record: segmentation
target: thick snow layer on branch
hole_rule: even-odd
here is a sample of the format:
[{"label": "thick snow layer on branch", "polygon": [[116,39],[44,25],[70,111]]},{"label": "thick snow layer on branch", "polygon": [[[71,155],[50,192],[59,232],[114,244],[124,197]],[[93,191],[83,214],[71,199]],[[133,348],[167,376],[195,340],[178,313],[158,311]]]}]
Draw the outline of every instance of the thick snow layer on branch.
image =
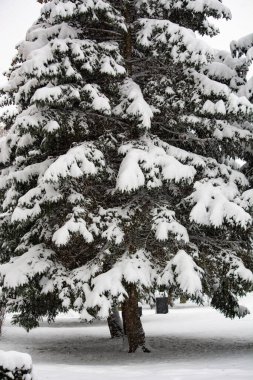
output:
[{"label": "thick snow layer on branch", "polygon": [[[102,318],[107,317],[115,300],[122,302],[127,295],[126,290],[123,285],[124,281],[128,283],[135,283],[139,289],[152,287],[152,285],[156,276],[156,271],[152,263],[152,258],[151,254],[142,249],[132,254],[128,252],[124,253],[114,265],[111,269],[101,274],[103,260],[102,258],[89,263],[84,266],[74,270],[72,273],[72,279],[75,285],[76,289],[80,289],[85,295],[85,300],[78,298],[75,303],[75,305],[81,313],[81,317],[89,321],[94,318],[87,310],[87,309],[99,307],[98,316]],[[91,287],[88,285],[91,280]],[[109,250],[106,254],[110,255]]]},{"label": "thick snow layer on branch", "polygon": [[[154,187],[161,186],[163,181],[176,181],[174,182],[186,181],[191,182],[195,175],[196,171],[193,166],[185,165],[181,163],[174,157],[167,154],[163,148],[158,147],[151,143],[148,145],[142,145],[142,149],[134,148],[130,148],[127,152],[120,166],[116,185],[116,189],[123,191],[130,191],[135,190],[146,184],[147,187]],[[119,151],[123,153],[125,151],[124,146]]]},{"label": "thick snow layer on branch", "polygon": [[[82,86],[83,71],[85,70],[89,73],[95,72],[115,77],[125,75],[125,69],[122,65],[123,59],[118,44],[113,41],[100,42],[100,43],[87,39],[79,38],[80,31],[64,22],[53,26],[47,23],[43,24],[35,24],[27,33],[26,40],[20,44],[18,50],[24,61],[10,71],[10,77],[9,82],[5,88],[7,92],[15,91],[15,100],[17,104],[23,100],[42,105],[56,103],[60,105],[64,103],[80,101],[80,93]],[[61,77],[69,78],[72,85],[68,84],[63,85]],[[56,78],[61,79],[56,81]]]},{"label": "thick snow layer on branch", "polygon": [[106,114],[110,114],[111,113],[111,109],[109,99],[103,94],[101,92],[98,85],[92,84],[87,84],[83,87],[83,91],[89,95],[91,108],[97,111],[99,111]]},{"label": "thick snow layer on branch", "polygon": [[84,175],[95,175],[99,170],[103,168],[105,164],[102,152],[97,149],[92,143],[85,143],[70,149],[66,154],[62,155],[51,164],[44,174],[43,179],[46,182],[58,182],[62,178],[71,177],[76,178],[80,177]]},{"label": "thick snow layer on branch", "polygon": [[49,133],[53,133],[61,128],[60,127],[60,126],[57,121],[53,120],[50,120],[44,127],[43,129],[47,132]]},{"label": "thick snow layer on branch", "polygon": [[39,163],[32,164],[20,169],[18,168],[13,168],[14,170],[10,172],[9,176],[5,180],[13,179],[20,183],[25,183],[32,179],[30,178],[37,177],[35,176],[41,177],[53,161],[52,159],[48,159],[44,161]]},{"label": "thick snow layer on branch", "polygon": [[150,49],[154,55],[157,55],[157,51],[162,49],[163,55],[169,52],[171,57],[175,62],[186,63],[193,65],[206,64],[209,60],[213,53],[212,49],[204,42],[197,38],[192,30],[182,27],[167,20],[144,19],[139,19],[140,30],[137,33],[137,43],[145,49]]},{"label": "thick snow layer on branch", "polygon": [[80,217],[78,217],[72,216],[64,225],[55,232],[52,238],[52,240],[56,246],[60,247],[61,246],[68,244],[71,238],[71,234],[76,233],[80,234],[87,243],[89,243],[93,241],[93,237],[91,233],[88,231],[86,223],[84,219]]},{"label": "thick snow layer on branch", "polygon": [[139,250],[134,254],[125,253],[119,261],[114,265],[112,269],[93,278],[92,283],[92,290],[85,300],[85,308],[91,308],[99,306],[100,310],[98,314],[101,317],[107,317],[112,304],[109,296],[104,297],[108,292],[112,297],[116,297],[122,301],[123,297],[127,295],[126,291],[122,283],[124,279],[128,283],[136,283],[138,287],[142,288],[143,287],[147,288],[151,287],[154,280],[155,272],[150,260],[151,258],[149,253],[143,250]]},{"label": "thick snow layer on branch", "polygon": [[213,62],[209,64],[208,64],[206,68],[204,70],[205,74],[207,74],[211,79],[219,81],[220,80],[231,81],[237,74],[236,70],[231,68],[226,64],[221,62]]},{"label": "thick snow layer on branch", "polygon": [[19,194],[14,187],[15,186],[11,186],[5,193],[5,197],[3,203],[2,202],[2,207],[3,211],[7,211],[8,213],[8,208],[12,206],[15,202],[16,198],[18,198]]},{"label": "thick snow layer on branch", "polygon": [[217,125],[215,130],[214,131],[213,136],[217,138],[219,140],[227,139],[238,140],[236,139],[244,140],[248,141],[253,139],[253,134],[249,131],[246,129],[241,128],[238,126],[231,125],[226,122],[222,121],[217,121]]},{"label": "thick snow layer on branch", "polygon": [[55,253],[51,250],[46,248],[43,244],[39,244],[32,247],[26,252],[20,256],[12,258],[8,263],[0,265],[0,274],[3,278],[3,287],[15,288],[21,285],[28,283],[36,274],[40,274],[47,271],[47,270],[52,264],[50,257]]},{"label": "thick snow layer on branch", "polygon": [[214,114],[212,115],[218,114],[225,115],[226,113],[226,108],[224,102],[221,100],[217,101],[219,102],[213,103],[212,101],[208,100],[204,103],[202,110],[202,113],[205,114]]},{"label": "thick snow layer on branch", "polygon": [[22,129],[28,132],[27,133],[34,129],[39,129],[40,126],[48,122],[48,121],[42,113],[36,106],[37,105],[33,105],[28,107],[28,108],[24,110],[17,116],[11,129],[14,133],[18,133],[16,132]]},{"label": "thick snow layer on branch", "polygon": [[80,94],[78,90],[74,86],[68,85],[54,86],[48,85],[48,86],[38,89],[34,94],[31,100],[32,103],[47,103],[56,104],[54,103],[61,104],[65,104],[69,102],[70,101],[76,101],[80,100]]},{"label": "thick snow layer on branch", "polygon": [[119,115],[124,118],[129,118],[129,116],[133,116],[139,120],[139,125],[144,128],[149,129],[151,128],[151,121],[153,117],[153,113],[151,108],[149,104],[145,100],[143,96],[142,91],[138,84],[137,84],[131,79],[126,79],[124,83],[120,88],[121,98],[121,103],[113,109],[114,114]]},{"label": "thick snow layer on branch", "polygon": [[239,201],[238,202],[240,206],[247,210],[250,210],[251,207],[253,207],[253,189],[249,189],[242,193],[243,194],[239,197]]},{"label": "thick snow layer on branch", "polygon": [[[186,8],[192,10],[192,11],[201,13],[206,12],[210,12],[210,11],[215,13],[216,17],[219,17],[232,18],[232,16],[231,12],[228,7],[223,4],[220,0],[188,0],[187,3]],[[181,1],[177,1],[176,3],[176,7],[184,6]]]},{"label": "thick snow layer on branch", "polygon": [[191,11],[194,13],[205,13],[216,18],[223,18],[230,19],[232,16],[229,8],[224,5],[221,1],[217,0],[187,0],[183,2],[182,0],[166,1],[168,0],[159,0],[155,2],[155,6],[148,0],[137,0],[136,5],[137,9],[139,10],[143,8],[148,12],[149,16],[153,16],[155,11],[159,3],[159,7],[169,12],[175,10]]},{"label": "thick snow layer on branch", "polygon": [[10,155],[11,151],[10,147],[8,143],[9,136],[4,136],[0,138],[0,162],[4,164],[8,162],[10,158]]},{"label": "thick snow layer on branch", "polygon": [[170,234],[175,236],[176,240],[180,241],[184,241],[185,243],[189,242],[189,237],[186,228],[176,221],[175,216],[175,212],[171,210],[167,207],[164,206],[160,208],[156,208],[152,210],[152,215],[153,219],[152,228],[155,232],[156,239],[162,241],[167,240]]},{"label": "thick snow layer on branch", "polygon": [[96,0],[82,1],[78,3],[74,3],[71,1],[57,0],[53,0],[43,6],[42,11],[41,10],[42,15],[49,15],[48,17],[50,22],[54,23],[60,20],[67,20],[71,17],[76,18],[86,15],[90,15],[94,20],[98,20],[102,17],[108,20],[119,28],[126,30],[124,19],[116,9],[107,1],[100,0]]},{"label": "thick snow layer on branch", "polygon": [[187,254],[184,250],[180,250],[167,264],[162,274],[160,282],[162,284],[170,285],[177,284],[182,291],[190,295],[196,296],[200,296],[202,291],[202,286],[201,279],[203,274],[203,270],[199,267],[196,264],[191,256]]},{"label": "thick snow layer on branch", "polygon": [[220,179],[210,179],[195,183],[194,186],[195,190],[192,195],[188,198],[194,206],[190,214],[190,219],[198,224],[207,225],[218,227],[222,226],[226,222],[229,224],[239,226],[245,228],[252,222],[251,216],[241,207],[236,202],[236,197],[239,195],[237,186],[233,183],[225,183],[223,179],[219,178]]},{"label": "thick snow layer on branch", "polygon": [[201,111],[204,114],[209,114],[211,115],[216,114],[225,115],[226,113],[230,113],[237,114],[238,112],[242,112],[245,114],[253,112],[253,106],[245,96],[239,96],[233,93],[231,89],[226,85],[217,81],[213,80],[209,78],[205,75],[201,74],[196,71],[191,69],[189,73],[193,78],[198,87],[198,91],[203,95],[209,97],[211,96],[217,99],[213,101],[207,99]]},{"label": "thick snow layer on branch", "polygon": [[[39,181],[39,185],[31,189],[21,197],[19,197],[17,206],[15,208],[12,214],[11,219],[12,222],[21,222],[29,220],[30,221],[37,217],[41,214],[41,209],[40,205],[47,202],[50,203],[54,203],[62,199],[62,195],[52,184],[48,183],[43,183],[43,180]],[[20,195],[14,193],[11,198],[18,198],[17,195]],[[11,203],[12,199],[8,202]]]},{"label": "thick snow layer on branch", "polygon": [[192,75],[195,81],[198,85],[199,90],[200,90],[202,95],[208,96],[212,96],[213,95],[217,97],[227,98],[230,95],[231,91],[228,86],[225,85],[214,80],[210,79],[205,75],[201,74],[194,70],[189,70],[189,75]]},{"label": "thick snow layer on branch", "polygon": [[245,96],[247,99],[252,100],[253,98],[253,77],[252,77],[242,86],[241,86],[238,92],[239,96]]},{"label": "thick snow layer on branch", "polygon": [[25,208],[17,206],[13,211],[11,219],[12,223],[24,221],[29,220],[33,220],[36,216],[40,215],[41,211],[40,205],[37,203],[35,203],[33,207],[29,208]]},{"label": "thick snow layer on branch", "polygon": [[[216,120],[215,125],[213,131],[213,136],[218,140],[228,139],[239,142],[241,140],[248,141],[253,139],[253,133],[246,129],[242,128],[239,124],[235,125],[231,125],[229,122],[222,120]],[[182,116],[180,119],[188,124],[193,126],[195,128],[201,125],[202,126],[207,128],[207,131],[210,127],[210,119],[203,117],[196,116],[192,115],[188,115],[186,116]],[[217,106],[211,102],[211,108]],[[196,156],[200,158],[200,156]]]},{"label": "thick snow layer on branch", "polygon": [[245,267],[245,266],[242,260],[234,255],[233,254],[229,254],[226,260],[230,268],[226,275],[226,277],[235,277],[240,281],[244,281],[253,284],[253,275],[252,271]]},{"label": "thick snow layer on branch", "polygon": [[96,236],[100,235],[108,241],[113,242],[117,245],[122,243],[124,236],[123,225],[126,226],[128,221],[130,221],[131,211],[127,208],[118,207],[105,209],[101,207],[99,210],[98,215],[91,216],[93,222],[90,227],[90,230],[93,231]]},{"label": "thick snow layer on branch", "polygon": [[230,48],[233,55],[234,57],[238,52],[239,57],[244,54],[246,55],[249,60],[252,60],[253,56],[252,55],[253,39],[253,33],[250,34],[243,37],[238,40],[233,40],[230,45]]},{"label": "thick snow layer on branch", "polygon": [[172,156],[176,158],[178,160],[183,163],[188,163],[194,167],[197,168],[202,168],[206,167],[206,162],[205,158],[201,156],[184,150],[169,144],[168,144],[157,138],[156,137],[155,141],[158,145],[159,146],[163,147],[167,154]]}]

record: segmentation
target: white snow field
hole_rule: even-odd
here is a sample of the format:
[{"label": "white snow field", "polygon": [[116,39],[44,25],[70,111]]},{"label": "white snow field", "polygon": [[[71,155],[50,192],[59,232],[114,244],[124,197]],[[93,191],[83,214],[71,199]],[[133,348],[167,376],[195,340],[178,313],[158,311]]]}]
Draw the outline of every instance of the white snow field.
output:
[{"label": "white snow field", "polygon": [[[149,380],[153,379],[170,380],[253,380],[253,314],[248,315],[244,318],[231,320],[226,318],[216,311],[208,307],[197,307],[190,304],[176,306],[166,315],[156,315],[154,310],[145,310],[142,319],[148,342],[153,352],[149,354],[140,352],[133,354],[128,354],[126,345],[120,340],[110,340],[109,331],[105,321],[98,321],[92,324],[80,323],[78,317],[74,312],[67,315],[58,317],[55,323],[50,325],[42,323],[40,327],[27,333],[21,328],[11,326],[9,317],[6,319],[3,335],[0,341],[0,349],[25,352],[32,355],[36,380],[136,380],[142,379]],[[241,303],[253,311],[253,293],[246,298]]]}]

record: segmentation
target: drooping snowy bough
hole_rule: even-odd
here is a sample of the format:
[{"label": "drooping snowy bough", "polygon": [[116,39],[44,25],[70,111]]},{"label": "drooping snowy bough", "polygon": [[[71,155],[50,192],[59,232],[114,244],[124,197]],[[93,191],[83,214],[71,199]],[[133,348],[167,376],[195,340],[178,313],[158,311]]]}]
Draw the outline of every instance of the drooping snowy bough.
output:
[{"label": "drooping snowy bough", "polygon": [[18,380],[33,380],[32,369],[32,361],[30,355],[14,351],[4,351],[0,350],[0,376],[1,380],[11,380],[9,379]]},{"label": "drooping snowy bough", "polygon": [[239,73],[220,58],[220,66],[216,53],[196,37],[195,33],[215,35],[218,31],[210,22],[210,17],[230,19],[230,13],[220,0],[117,1],[111,0],[52,0],[43,5],[40,18],[29,30],[24,41],[19,45],[17,55],[8,74],[9,81],[4,90],[3,103],[16,104],[16,113],[6,111],[2,118],[9,133],[0,141],[1,179],[1,231],[1,283],[8,308],[16,313],[14,321],[29,329],[36,326],[43,315],[52,320],[58,312],[74,308],[87,320],[107,317],[116,305],[122,305],[124,323],[129,343],[129,353],[140,347],[146,352],[145,338],[138,312],[138,300],[150,300],[156,288],[173,290],[176,295],[184,294],[200,304],[206,294],[210,298],[212,305],[228,316],[243,316],[247,311],[239,306],[237,298],[249,290],[253,281],[253,264],[249,249],[252,199],[247,177],[234,166],[236,158],[247,160],[246,150],[253,138],[252,131],[243,127],[252,117],[253,107],[246,97],[237,95],[232,78],[241,78]]}]

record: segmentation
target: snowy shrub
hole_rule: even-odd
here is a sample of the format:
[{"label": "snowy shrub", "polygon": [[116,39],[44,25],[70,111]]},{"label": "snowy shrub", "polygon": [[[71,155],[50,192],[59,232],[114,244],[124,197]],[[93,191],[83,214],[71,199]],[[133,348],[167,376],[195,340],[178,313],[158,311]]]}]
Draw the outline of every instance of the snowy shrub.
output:
[{"label": "snowy shrub", "polygon": [[14,351],[10,351],[6,352],[4,351],[0,351],[0,380],[33,380],[32,373],[32,360],[30,355]]}]

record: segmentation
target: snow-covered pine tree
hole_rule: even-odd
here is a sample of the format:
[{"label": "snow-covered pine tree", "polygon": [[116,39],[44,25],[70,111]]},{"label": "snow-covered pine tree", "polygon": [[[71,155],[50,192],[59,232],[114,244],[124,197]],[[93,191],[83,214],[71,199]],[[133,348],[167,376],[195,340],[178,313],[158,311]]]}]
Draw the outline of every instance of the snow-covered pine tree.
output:
[{"label": "snow-covered pine tree", "polygon": [[237,296],[245,294],[252,284],[252,260],[248,248],[251,219],[247,195],[248,181],[244,175],[230,167],[227,158],[237,157],[242,143],[252,138],[251,132],[234,126],[235,121],[240,125],[252,114],[252,106],[246,98],[236,96],[227,85],[211,79],[204,73],[204,68],[214,60],[214,53],[206,44],[196,38],[195,33],[214,35],[218,32],[209,22],[209,16],[230,18],[230,13],[220,0],[169,0],[165,1],[141,0],[51,0],[43,6],[40,18],[27,33],[26,40],[18,46],[18,53],[9,72],[9,83],[4,92],[14,98],[19,114],[3,117],[9,134],[1,140],[1,197],[2,201],[1,228],[1,273],[3,290],[10,309],[18,313],[13,320],[27,328],[35,327],[42,316],[53,318],[59,311],[74,308],[87,320],[108,315],[115,305],[121,305],[131,353],[139,347],[146,351],[145,337],[138,312],[138,300],[150,298],[156,288],[170,288],[199,302],[208,294],[213,306],[231,317],[247,313],[238,305]]}]

